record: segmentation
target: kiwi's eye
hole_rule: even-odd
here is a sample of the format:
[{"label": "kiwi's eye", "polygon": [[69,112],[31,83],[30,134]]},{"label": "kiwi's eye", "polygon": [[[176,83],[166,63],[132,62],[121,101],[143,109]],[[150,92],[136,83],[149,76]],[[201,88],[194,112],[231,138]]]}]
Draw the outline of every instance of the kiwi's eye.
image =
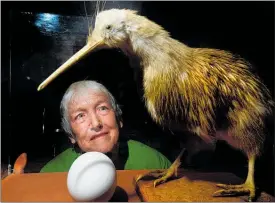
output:
[{"label": "kiwi's eye", "polygon": [[112,26],[111,25],[107,25],[106,28],[108,30],[110,30]]}]

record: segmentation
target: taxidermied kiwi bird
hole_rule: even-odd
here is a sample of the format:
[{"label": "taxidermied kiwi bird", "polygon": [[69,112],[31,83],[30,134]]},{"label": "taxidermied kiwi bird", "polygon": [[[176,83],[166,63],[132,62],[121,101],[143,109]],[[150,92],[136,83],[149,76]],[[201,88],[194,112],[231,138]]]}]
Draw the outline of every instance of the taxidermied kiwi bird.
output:
[{"label": "taxidermied kiwi bird", "polygon": [[[260,155],[265,137],[264,132],[264,118],[272,113],[273,103],[269,91],[256,75],[250,71],[250,64],[240,57],[223,50],[204,48],[192,48],[170,37],[169,33],[159,25],[140,15],[136,11],[124,9],[111,9],[100,12],[97,16],[94,29],[88,37],[87,44],[59,68],[39,86],[38,90],[42,89],[55,78],[83,57],[95,50],[101,48],[119,48],[130,57],[138,57],[143,74],[143,83],[145,103],[149,113],[157,124],[164,126],[172,121],[180,124],[182,128],[194,133],[207,142],[211,143],[216,140],[224,140],[230,145],[244,152],[248,159],[248,171],[246,181],[240,185],[229,185],[219,184],[218,186],[223,189],[216,192],[214,196],[249,194],[250,199],[255,198],[254,167],[256,158]],[[180,155],[167,171],[147,174],[159,178],[155,180],[154,185],[161,184],[175,174],[180,164]],[[140,175],[140,179],[147,175]]]}]

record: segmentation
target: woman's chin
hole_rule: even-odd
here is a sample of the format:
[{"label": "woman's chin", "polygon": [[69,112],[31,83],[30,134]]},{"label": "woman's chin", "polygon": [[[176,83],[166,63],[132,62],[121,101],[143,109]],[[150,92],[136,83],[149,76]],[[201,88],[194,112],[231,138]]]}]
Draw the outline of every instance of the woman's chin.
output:
[{"label": "woman's chin", "polygon": [[105,154],[112,151],[115,145],[113,140],[108,137],[100,137],[96,139],[91,141],[92,142],[86,143],[86,149],[88,150],[84,150],[87,152],[90,151],[94,151],[103,153]]}]

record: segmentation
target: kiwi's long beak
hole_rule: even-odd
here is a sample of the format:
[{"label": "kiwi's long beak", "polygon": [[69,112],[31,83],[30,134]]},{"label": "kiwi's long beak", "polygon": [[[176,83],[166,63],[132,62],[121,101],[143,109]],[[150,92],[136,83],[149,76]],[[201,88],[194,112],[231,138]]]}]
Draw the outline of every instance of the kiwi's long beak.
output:
[{"label": "kiwi's long beak", "polygon": [[100,48],[104,46],[104,42],[102,41],[99,41],[95,42],[91,42],[86,45],[70,58],[55,71],[46,79],[40,84],[37,90],[39,91],[46,87],[46,86],[62,73],[69,69],[70,67],[88,54],[97,48]]}]

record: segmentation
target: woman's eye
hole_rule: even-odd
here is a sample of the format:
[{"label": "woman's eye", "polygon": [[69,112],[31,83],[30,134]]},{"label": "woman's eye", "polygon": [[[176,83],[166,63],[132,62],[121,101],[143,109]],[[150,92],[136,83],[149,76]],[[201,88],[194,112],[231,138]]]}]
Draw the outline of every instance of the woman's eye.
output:
[{"label": "woman's eye", "polygon": [[99,109],[98,110],[99,114],[103,115],[107,115],[107,113],[108,113],[110,108],[109,108],[106,106],[101,106],[97,108]]},{"label": "woman's eye", "polygon": [[75,118],[76,120],[80,119],[84,117],[84,115],[85,114],[82,113],[78,114]]},{"label": "woman's eye", "polygon": [[108,107],[104,106],[102,106],[98,108],[100,109],[98,110],[103,111],[108,110]]}]

